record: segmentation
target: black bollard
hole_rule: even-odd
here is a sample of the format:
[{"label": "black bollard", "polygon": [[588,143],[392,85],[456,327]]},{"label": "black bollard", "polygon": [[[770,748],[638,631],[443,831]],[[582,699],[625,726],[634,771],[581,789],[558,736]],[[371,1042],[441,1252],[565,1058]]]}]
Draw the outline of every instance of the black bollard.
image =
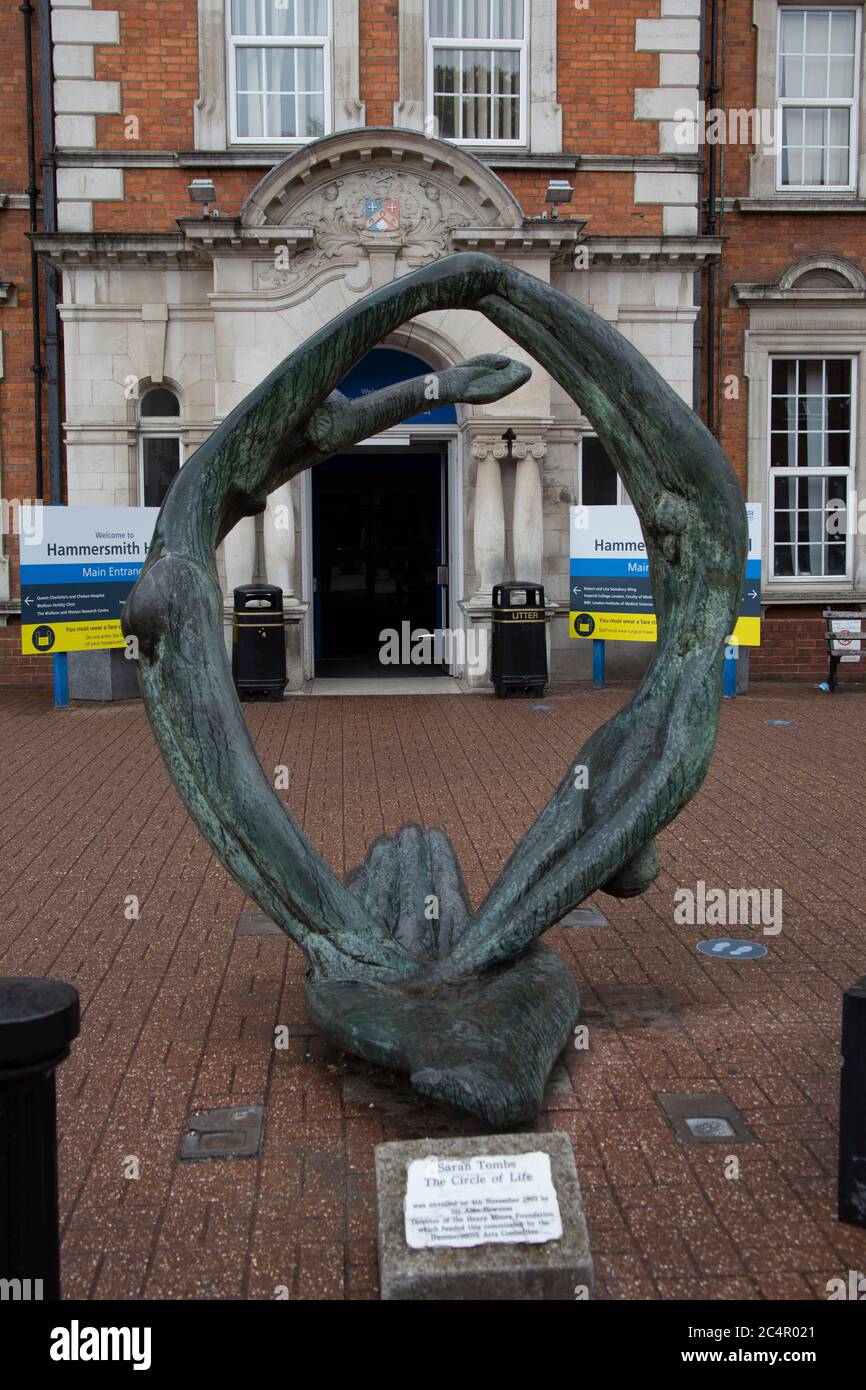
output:
[{"label": "black bollard", "polygon": [[59,980],[3,977],[0,981],[0,1280],[11,1281],[3,1284],[3,1298],[59,1300],[60,1292],[55,1067],[66,1058],[81,1023],[78,990]]},{"label": "black bollard", "polygon": [[846,990],[843,999],[842,1034],[842,1063],[840,1097],[838,1204],[837,1208],[839,1221],[866,1227],[866,976]]}]

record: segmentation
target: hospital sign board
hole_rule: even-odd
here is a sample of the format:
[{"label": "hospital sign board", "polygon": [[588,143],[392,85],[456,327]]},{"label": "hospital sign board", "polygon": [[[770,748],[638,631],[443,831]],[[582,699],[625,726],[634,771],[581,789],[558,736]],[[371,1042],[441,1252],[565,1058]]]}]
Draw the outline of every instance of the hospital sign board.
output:
[{"label": "hospital sign board", "polygon": [[123,605],[139,575],[151,541],[159,509],[154,507],[114,507],[44,506],[21,537],[21,583],[22,651],[28,654],[55,654],[71,651],[91,651],[125,646],[119,619]]},{"label": "hospital sign board", "polygon": [[[657,633],[648,556],[637,513],[631,505],[571,507],[569,634],[574,638],[655,642]],[[761,574],[761,504],[747,503],[749,549],[737,623],[728,642],[748,646],[760,646]]]}]

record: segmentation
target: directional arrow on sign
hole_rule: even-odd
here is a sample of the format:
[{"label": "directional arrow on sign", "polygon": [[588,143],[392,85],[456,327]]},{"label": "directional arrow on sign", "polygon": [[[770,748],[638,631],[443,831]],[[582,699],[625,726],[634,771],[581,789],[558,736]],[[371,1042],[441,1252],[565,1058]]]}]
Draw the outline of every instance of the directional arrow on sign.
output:
[{"label": "directional arrow on sign", "polygon": [[755,599],[758,595],[758,590],[753,589],[747,592],[749,597]]},{"label": "directional arrow on sign", "polygon": [[25,605],[31,605],[34,601],[32,598],[28,597],[24,599]]}]

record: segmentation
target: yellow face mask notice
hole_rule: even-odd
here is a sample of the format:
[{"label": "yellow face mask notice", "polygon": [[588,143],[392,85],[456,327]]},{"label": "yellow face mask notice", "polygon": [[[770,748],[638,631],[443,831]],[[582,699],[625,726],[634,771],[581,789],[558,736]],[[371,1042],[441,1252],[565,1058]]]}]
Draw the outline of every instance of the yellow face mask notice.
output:
[{"label": "yellow face mask notice", "polygon": [[119,619],[90,622],[82,622],[27,624],[22,626],[22,651],[27,653],[48,654],[59,652],[100,650],[110,648],[119,648],[125,645]]},{"label": "yellow face mask notice", "polygon": [[[654,615],[623,613],[581,613],[571,612],[569,634],[573,638],[608,640],[656,642],[657,638],[657,623]],[[760,617],[739,617],[733,633],[726,639],[727,645],[760,646]]]}]

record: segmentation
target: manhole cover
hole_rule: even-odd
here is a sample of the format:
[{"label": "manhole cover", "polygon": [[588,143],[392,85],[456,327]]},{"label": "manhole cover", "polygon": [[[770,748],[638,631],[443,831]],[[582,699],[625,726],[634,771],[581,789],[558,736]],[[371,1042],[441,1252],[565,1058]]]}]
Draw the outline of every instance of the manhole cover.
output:
[{"label": "manhole cover", "polygon": [[254,1156],[258,1154],[262,1142],[265,1113],[264,1106],[248,1106],[218,1109],[193,1115],[187,1118],[187,1133],[181,1141],[180,1159],[203,1159]]},{"label": "manhole cover", "polygon": [[720,958],[739,960],[760,959],[768,953],[768,948],[759,943],[736,939],[723,938],[705,940],[697,943],[697,950],[703,954]]}]

